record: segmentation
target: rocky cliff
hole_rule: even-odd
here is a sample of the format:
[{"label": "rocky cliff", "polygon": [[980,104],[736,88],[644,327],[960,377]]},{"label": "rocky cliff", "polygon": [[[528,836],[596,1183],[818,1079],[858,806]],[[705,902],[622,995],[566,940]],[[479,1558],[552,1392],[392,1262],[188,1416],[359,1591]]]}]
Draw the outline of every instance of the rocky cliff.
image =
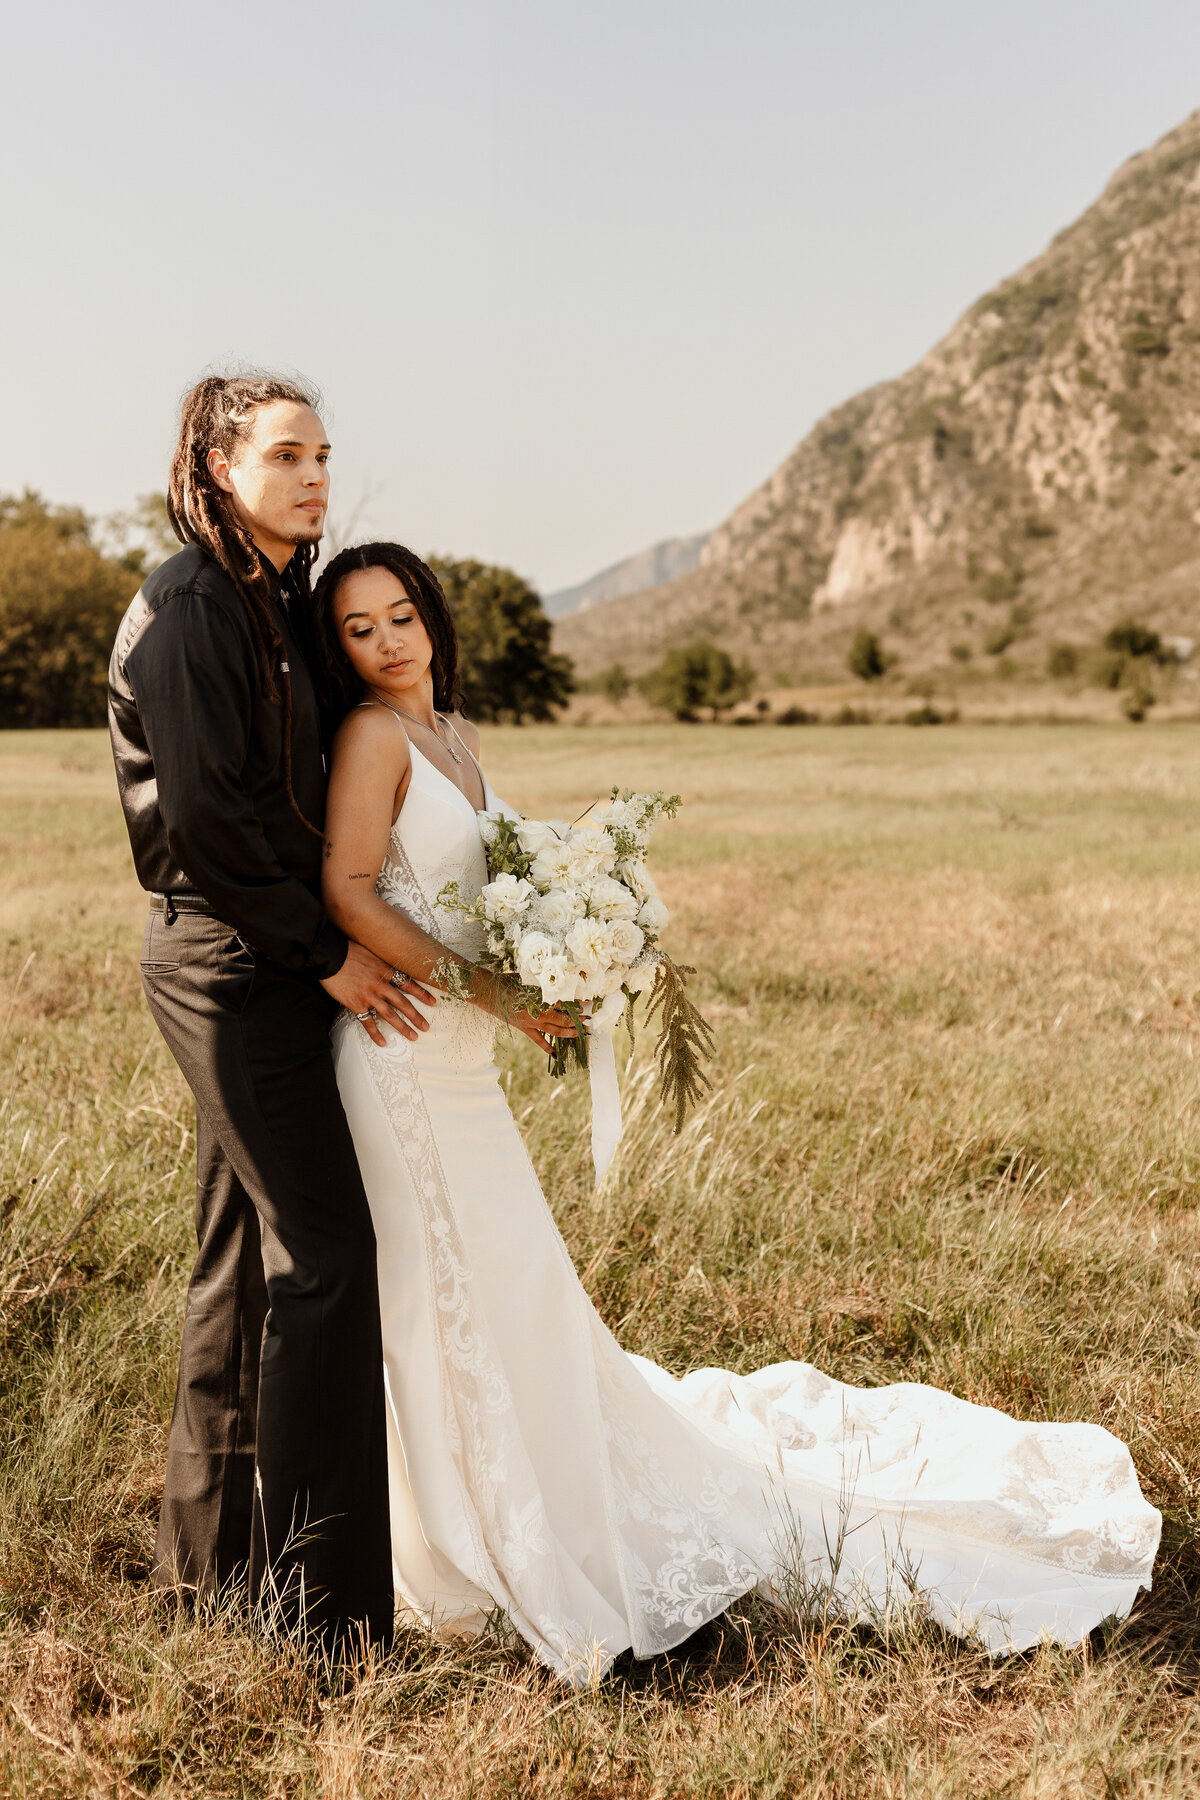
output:
[{"label": "rocky cliff", "polygon": [[1165,631],[1200,632],[1200,112],[1120,169],[1096,203],[1030,264],[975,303],[940,343],[907,374],[862,393],[821,420],[781,467],[710,536],[697,571],[631,599],[615,600],[560,622],[556,640],[585,669],[621,657],[635,668],[689,635],[714,634],[768,671],[800,679],[840,665],[841,647],[854,625],[876,624],[918,663],[981,654],[999,619],[1009,621],[1016,654],[1050,636],[1090,639],[1117,615],[1134,611]]}]

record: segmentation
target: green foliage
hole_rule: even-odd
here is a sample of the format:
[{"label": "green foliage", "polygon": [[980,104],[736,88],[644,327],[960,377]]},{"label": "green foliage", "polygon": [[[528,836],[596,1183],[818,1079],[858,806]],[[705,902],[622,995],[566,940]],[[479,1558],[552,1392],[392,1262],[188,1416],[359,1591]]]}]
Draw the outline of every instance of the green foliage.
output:
[{"label": "green foliage", "polygon": [[991,629],[987,634],[984,641],[985,652],[992,656],[999,656],[1014,642],[1015,634],[1010,621]]},{"label": "green foliage", "polygon": [[1078,672],[1080,656],[1077,646],[1065,643],[1054,643],[1049,646],[1047,654],[1047,673],[1051,679],[1069,679]]},{"label": "green foliage", "polygon": [[1161,659],[1163,652],[1162,640],[1158,632],[1134,619],[1126,618],[1109,629],[1103,640],[1104,650],[1127,657],[1150,657]]},{"label": "green foliage", "polygon": [[475,561],[431,558],[429,563],[441,581],[455,619],[460,645],[460,676],[467,713],[476,720],[547,721],[568,699],[575,685],[570,659],[551,650],[552,626],[535,591],[513,571]]},{"label": "green foliage", "polygon": [[1156,697],[1152,689],[1140,679],[1136,679],[1130,686],[1122,702],[1121,710],[1128,720],[1135,723],[1144,721],[1148,711],[1156,704]]},{"label": "green foliage", "polygon": [[579,684],[581,691],[603,695],[614,704],[621,704],[633,687],[633,681],[623,664],[614,662],[584,682]]},{"label": "green foliage", "polygon": [[861,680],[870,681],[881,678],[888,668],[888,660],[877,635],[863,628],[859,628],[854,635],[847,658],[847,665],[851,673]]},{"label": "green foliage", "polygon": [[735,663],[725,651],[708,641],[699,641],[668,652],[657,666],[640,679],[638,686],[647,700],[685,722],[695,721],[701,709],[708,708],[713,718],[748,696],[754,684],[754,672],[748,665]]},{"label": "green foliage", "polygon": [[657,966],[647,1008],[647,1023],[658,1014],[661,1031],[654,1051],[659,1073],[659,1094],[665,1108],[673,1114],[675,1136],[681,1131],[688,1112],[696,1106],[712,1085],[701,1064],[713,1056],[714,1040],[710,1026],[686,994],[687,977],[697,972],[689,965],[677,965],[663,952]]},{"label": "green foliage", "polygon": [[80,509],[53,506],[28,490],[21,498],[0,496],[0,727],[91,726],[105,722],[107,668],[117,624],[139,584],[142,565],[137,559],[107,556],[94,541],[89,520]]}]

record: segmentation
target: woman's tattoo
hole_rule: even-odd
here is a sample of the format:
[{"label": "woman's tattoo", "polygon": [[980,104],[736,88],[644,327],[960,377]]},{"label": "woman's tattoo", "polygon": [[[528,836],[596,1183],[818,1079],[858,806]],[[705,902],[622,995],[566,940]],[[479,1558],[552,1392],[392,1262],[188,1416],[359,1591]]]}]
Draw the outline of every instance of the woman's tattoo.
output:
[{"label": "woman's tattoo", "polygon": [[348,880],[369,879],[374,879],[369,872],[359,872],[348,875]]}]

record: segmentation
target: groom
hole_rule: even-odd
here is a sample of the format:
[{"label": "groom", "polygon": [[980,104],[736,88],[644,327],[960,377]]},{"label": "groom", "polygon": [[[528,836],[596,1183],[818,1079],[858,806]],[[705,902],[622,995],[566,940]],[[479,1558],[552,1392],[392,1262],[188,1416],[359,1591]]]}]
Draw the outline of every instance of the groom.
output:
[{"label": "groom", "polygon": [[328,1033],[339,1004],[366,1018],[372,1010],[412,1039],[424,1022],[385,963],[344,936],[324,914],[319,897],[325,781],[317,701],[298,641],[307,623],[308,574],[328,506],[328,443],[312,394],[297,383],[263,375],[202,380],[185,399],[168,495],[172,523],[185,548],[150,575],[120,625],[110,668],[110,728],[121,798],[139,879],[151,895],[141,966],[149,1006],[196,1099],[198,1257],[189,1287],[154,1571],[156,1583],[214,1593],[244,1582],[269,1621],[314,1635],[335,1655],[390,1641],[393,1617],[382,1361],[374,1231],[335,1080]]}]

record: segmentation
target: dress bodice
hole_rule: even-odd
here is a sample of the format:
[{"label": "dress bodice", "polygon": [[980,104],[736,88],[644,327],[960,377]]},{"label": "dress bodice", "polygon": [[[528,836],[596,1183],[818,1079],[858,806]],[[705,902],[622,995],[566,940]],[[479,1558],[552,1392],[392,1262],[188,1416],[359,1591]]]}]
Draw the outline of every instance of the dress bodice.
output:
[{"label": "dress bodice", "polygon": [[[472,961],[478,957],[483,941],[481,924],[453,908],[439,904],[438,897],[449,883],[457,883],[459,899],[467,906],[476,900],[487,879],[486,854],[476,812],[462,791],[410,742],[411,773],[403,804],[389,836],[388,849],[375,885],[380,897],[454,952]],[[496,1022],[475,1005],[443,995],[430,1015],[430,1031],[421,1037],[420,1052],[460,1066],[490,1059]],[[484,779],[485,800],[489,811],[503,806]],[[408,1042],[388,1028],[389,1048]]]}]

